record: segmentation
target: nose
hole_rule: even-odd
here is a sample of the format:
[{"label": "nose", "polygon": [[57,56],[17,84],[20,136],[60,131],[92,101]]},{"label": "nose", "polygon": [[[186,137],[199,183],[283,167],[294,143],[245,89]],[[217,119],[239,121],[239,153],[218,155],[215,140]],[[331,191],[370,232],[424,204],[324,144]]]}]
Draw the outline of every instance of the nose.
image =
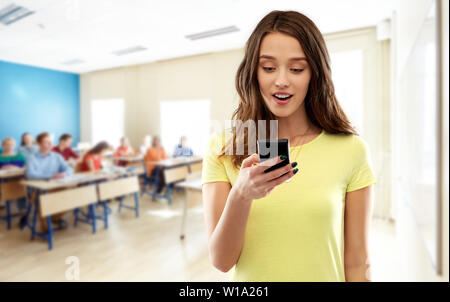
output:
[{"label": "nose", "polygon": [[285,88],[289,86],[289,82],[287,78],[286,73],[282,70],[281,69],[279,73],[278,71],[277,77],[275,83],[276,87],[280,87]]}]

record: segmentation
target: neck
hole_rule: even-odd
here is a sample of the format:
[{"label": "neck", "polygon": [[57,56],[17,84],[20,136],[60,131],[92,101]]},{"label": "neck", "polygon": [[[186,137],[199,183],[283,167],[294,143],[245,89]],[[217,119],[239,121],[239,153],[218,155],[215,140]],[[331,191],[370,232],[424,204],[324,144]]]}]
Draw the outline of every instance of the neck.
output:
[{"label": "neck", "polygon": [[50,152],[50,150],[46,151],[48,150],[43,151],[45,150],[40,150],[40,153],[45,156],[49,154]]},{"label": "neck", "polygon": [[314,126],[307,116],[304,103],[303,103],[296,112],[290,115],[290,116],[278,118],[278,138],[288,138],[290,139],[295,136],[304,134],[312,132],[318,129]]},{"label": "neck", "polygon": [[10,156],[15,154],[11,151],[3,151],[2,156]]}]

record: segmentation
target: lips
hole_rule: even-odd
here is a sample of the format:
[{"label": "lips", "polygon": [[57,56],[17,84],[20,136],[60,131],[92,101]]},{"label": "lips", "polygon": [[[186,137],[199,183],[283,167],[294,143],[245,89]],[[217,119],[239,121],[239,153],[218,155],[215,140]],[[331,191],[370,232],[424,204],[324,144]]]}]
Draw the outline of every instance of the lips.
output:
[{"label": "lips", "polygon": [[291,100],[293,95],[285,92],[277,92],[273,94],[272,95],[272,99],[278,104],[283,105],[287,104]]}]

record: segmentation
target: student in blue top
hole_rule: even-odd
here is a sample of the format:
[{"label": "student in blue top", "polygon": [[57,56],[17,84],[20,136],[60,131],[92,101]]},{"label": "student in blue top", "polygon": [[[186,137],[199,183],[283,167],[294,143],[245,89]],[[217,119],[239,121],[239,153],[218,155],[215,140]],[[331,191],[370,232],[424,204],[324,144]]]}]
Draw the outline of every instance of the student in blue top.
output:
[{"label": "student in blue top", "polygon": [[34,139],[30,133],[24,133],[21,138],[21,143],[18,149],[18,153],[23,155],[23,156],[27,157],[32,154],[38,151],[38,147],[35,145],[34,140]]},{"label": "student in blue top", "polygon": [[[38,152],[32,154],[27,158],[26,171],[26,177],[29,179],[59,179],[73,174],[73,169],[71,168],[60,154],[51,151],[53,146],[51,136],[46,132],[37,135],[37,141],[39,149]],[[61,227],[65,227],[67,224],[62,218],[65,212],[52,215],[52,222],[56,223]],[[47,232],[47,225],[45,217],[40,216],[41,230],[43,232]]]},{"label": "student in blue top", "polygon": [[52,179],[63,178],[69,175],[73,174],[73,169],[69,166],[61,155],[55,152],[51,151],[53,146],[51,137],[50,137],[49,133],[45,132],[38,135],[37,140],[39,148],[38,152],[32,153],[27,160],[26,170],[26,174],[27,178],[32,179]]},{"label": "student in blue top", "polygon": [[186,136],[181,136],[180,141],[180,143],[176,145],[176,146],[173,153],[173,157],[187,157],[192,156],[194,155],[192,149],[189,147],[187,147],[187,140]]}]

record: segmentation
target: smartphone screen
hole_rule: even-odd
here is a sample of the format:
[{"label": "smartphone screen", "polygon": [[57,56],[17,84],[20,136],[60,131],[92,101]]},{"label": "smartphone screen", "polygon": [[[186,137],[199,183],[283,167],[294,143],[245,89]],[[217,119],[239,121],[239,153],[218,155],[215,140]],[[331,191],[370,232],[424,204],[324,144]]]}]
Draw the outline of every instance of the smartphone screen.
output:
[{"label": "smartphone screen", "polygon": [[289,139],[271,139],[267,140],[258,140],[258,154],[261,163],[271,158],[280,156],[285,154],[286,159],[277,164],[274,165],[265,170],[264,169],[264,174],[284,166],[290,163],[289,148]]}]

